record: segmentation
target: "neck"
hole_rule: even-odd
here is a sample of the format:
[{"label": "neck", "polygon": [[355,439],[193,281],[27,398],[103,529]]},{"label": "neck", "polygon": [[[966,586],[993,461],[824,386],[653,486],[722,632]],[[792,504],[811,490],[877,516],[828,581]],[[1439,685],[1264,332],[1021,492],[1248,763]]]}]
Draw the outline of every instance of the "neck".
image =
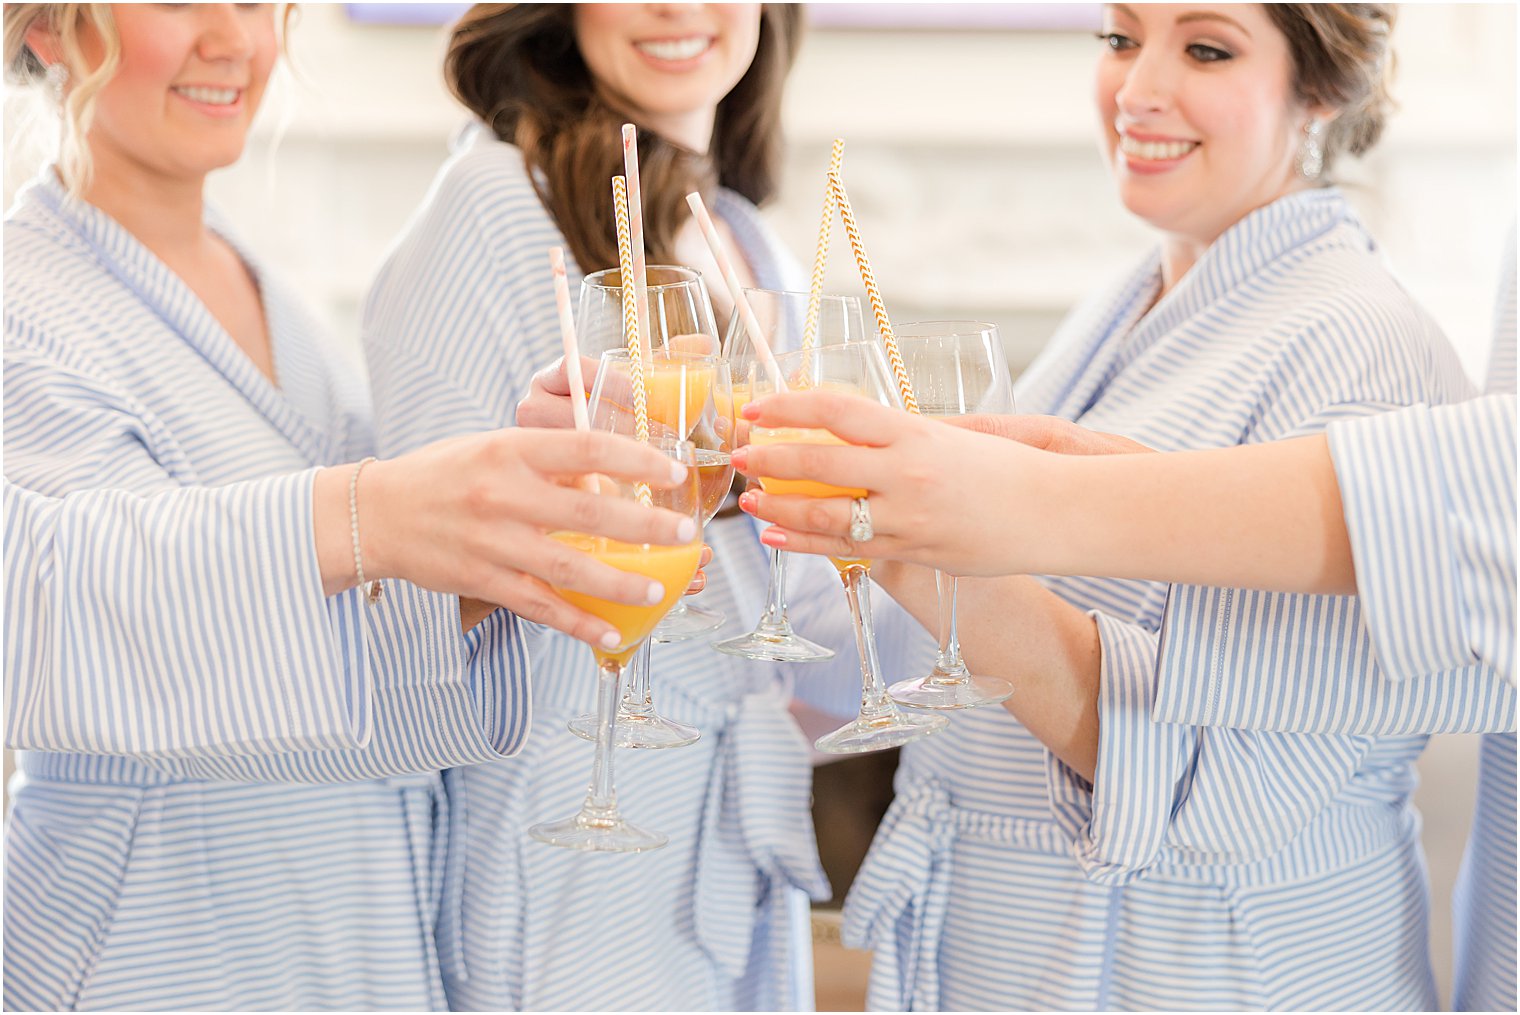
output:
[{"label": "neck", "polygon": [[[1168,233],[1163,242],[1161,259],[1162,281],[1161,295],[1165,295],[1178,283],[1222,234],[1222,232],[1206,239]],[[1247,215],[1289,195],[1313,188],[1320,185],[1312,181],[1296,179],[1275,196],[1254,206]],[[1232,228],[1235,222],[1225,229]]]},{"label": "neck", "polygon": [[705,156],[710,149],[714,129],[716,110],[705,110],[697,112],[640,118],[641,125],[659,135],[666,140],[699,155]]},{"label": "neck", "polygon": [[203,240],[204,176],[185,178],[170,177],[139,166],[126,165],[109,157],[102,158],[95,154],[93,177],[83,196],[86,201],[109,215],[148,248],[166,260],[168,254],[193,247]]}]

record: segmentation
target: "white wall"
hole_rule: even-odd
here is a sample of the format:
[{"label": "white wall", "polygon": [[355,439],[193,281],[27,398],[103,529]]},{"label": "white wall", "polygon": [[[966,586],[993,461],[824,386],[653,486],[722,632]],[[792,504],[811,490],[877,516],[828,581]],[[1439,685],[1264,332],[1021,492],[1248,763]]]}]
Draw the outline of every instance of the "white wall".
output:
[{"label": "white wall", "polygon": [[[783,194],[769,214],[802,260],[810,259],[829,142],[837,134],[847,138],[847,180],[878,275],[897,320],[946,316],[991,318],[1004,329],[1016,368],[1028,362],[1073,300],[1098,279],[1130,262],[1148,241],[1147,232],[1118,207],[1096,153],[1088,80],[1098,43],[1083,33],[856,31],[817,31],[809,38],[790,85],[786,112],[791,149]],[[358,306],[387,245],[422,196],[461,118],[439,79],[441,38],[437,30],[352,25],[336,5],[302,5],[292,47],[303,79],[272,104],[247,159],[215,180],[212,193],[252,244],[301,287],[345,341],[356,341]],[[1501,241],[1515,214],[1515,9],[1509,6],[1413,5],[1403,9],[1397,33],[1401,108],[1379,150],[1348,174],[1357,184],[1352,194],[1406,285],[1442,323],[1476,377],[1485,358]],[[1470,814],[1474,755],[1471,739],[1445,738],[1426,756],[1421,798],[1434,887],[1436,951],[1443,982],[1449,982],[1449,890]],[[849,255],[837,231],[830,284],[856,287]],[[20,154],[5,161],[5,201],[32,168]],[[268,152],[282,111],[288,124],[273,157]],[[19,125],[8,97],[5,128],[13,140]]]}]

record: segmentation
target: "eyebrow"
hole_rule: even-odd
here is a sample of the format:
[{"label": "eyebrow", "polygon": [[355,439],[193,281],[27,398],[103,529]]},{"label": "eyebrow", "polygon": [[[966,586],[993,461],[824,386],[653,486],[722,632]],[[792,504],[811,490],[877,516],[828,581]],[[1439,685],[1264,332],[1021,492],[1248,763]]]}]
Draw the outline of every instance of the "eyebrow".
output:
[{"label": "eyebrow", "polygon": [[[1177,17],[1176,22],[1180,24],[1203,21],[1219,21],[1231,25],[1244,34],[1249,39],[1253,37],[1247,28],[1236,20],[1218,12],[1200,10],[1188,12]],[[1116,3],[1110,5],[1112,9],[1138,21],[1136,12],[1128,4]]]}]

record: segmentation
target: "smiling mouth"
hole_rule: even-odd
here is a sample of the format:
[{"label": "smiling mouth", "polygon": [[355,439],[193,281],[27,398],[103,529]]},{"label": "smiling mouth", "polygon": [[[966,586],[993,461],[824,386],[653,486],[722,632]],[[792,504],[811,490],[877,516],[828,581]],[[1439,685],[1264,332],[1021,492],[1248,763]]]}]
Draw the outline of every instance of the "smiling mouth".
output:
[{"label": "smiling mouth", "polygon": [[1168,161],[1182,158],[1199,146],[1199,142],[1185,141],[1142,141],[1120,133],[1118,149],[1124,154],[1137,159],[1149,161]]},{"label": "smiling mouth", "polygon": [[213,106],[229,106],[235,104],[242,94],[242,89],[236,88],[219,88],[199,86],[175,86],[171,90],[177,94],[192,101]]},{"label": "smiling mouth", "polygon": [[655,59],[670,62],[679,62],[697,58],[711,48],[715,41],[713,36],[693,36],[688,38],[652,40],[635,43],[635,47],[642,53]]}]

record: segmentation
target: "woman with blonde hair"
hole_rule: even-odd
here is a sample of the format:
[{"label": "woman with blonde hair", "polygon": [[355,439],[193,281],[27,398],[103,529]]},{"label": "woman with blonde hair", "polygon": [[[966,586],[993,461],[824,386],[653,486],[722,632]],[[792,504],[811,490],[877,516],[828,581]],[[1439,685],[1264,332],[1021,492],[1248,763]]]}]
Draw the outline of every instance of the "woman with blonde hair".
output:
[{"label": "woman with blonde hair", "polygon": [[[4,224],[5,744],[20,751],[6,836],[5,1007],[13,1009],[431,1009],[445,1006],[433,940],[447,803],[436,770],[513,754],[526,735],[526,663],[519,624],[499,619],[488,643],[469,630],[496,603],[591,641],[616,632],[552,595],[541,577],[551,570],[595,594],[642,603],[647,582],[562,552],[539,528],[591,496],[559,483],[564,474],[609,468],[669,484],[669,461],[622,438],[524,431],[472,435],[384,462],[373,459],[368,398],[356,368],[323,340],[275,274],[245,251],[203,199],[207,174],[237,160],[279,54],[279,25],[272,5],[7,4],[4,13],[7,80],[44,86],[64,117],[62,152],[18,197]],[[596,503],[586,518],[623,537],[676,543],[692,537],[672,515]]]}]

